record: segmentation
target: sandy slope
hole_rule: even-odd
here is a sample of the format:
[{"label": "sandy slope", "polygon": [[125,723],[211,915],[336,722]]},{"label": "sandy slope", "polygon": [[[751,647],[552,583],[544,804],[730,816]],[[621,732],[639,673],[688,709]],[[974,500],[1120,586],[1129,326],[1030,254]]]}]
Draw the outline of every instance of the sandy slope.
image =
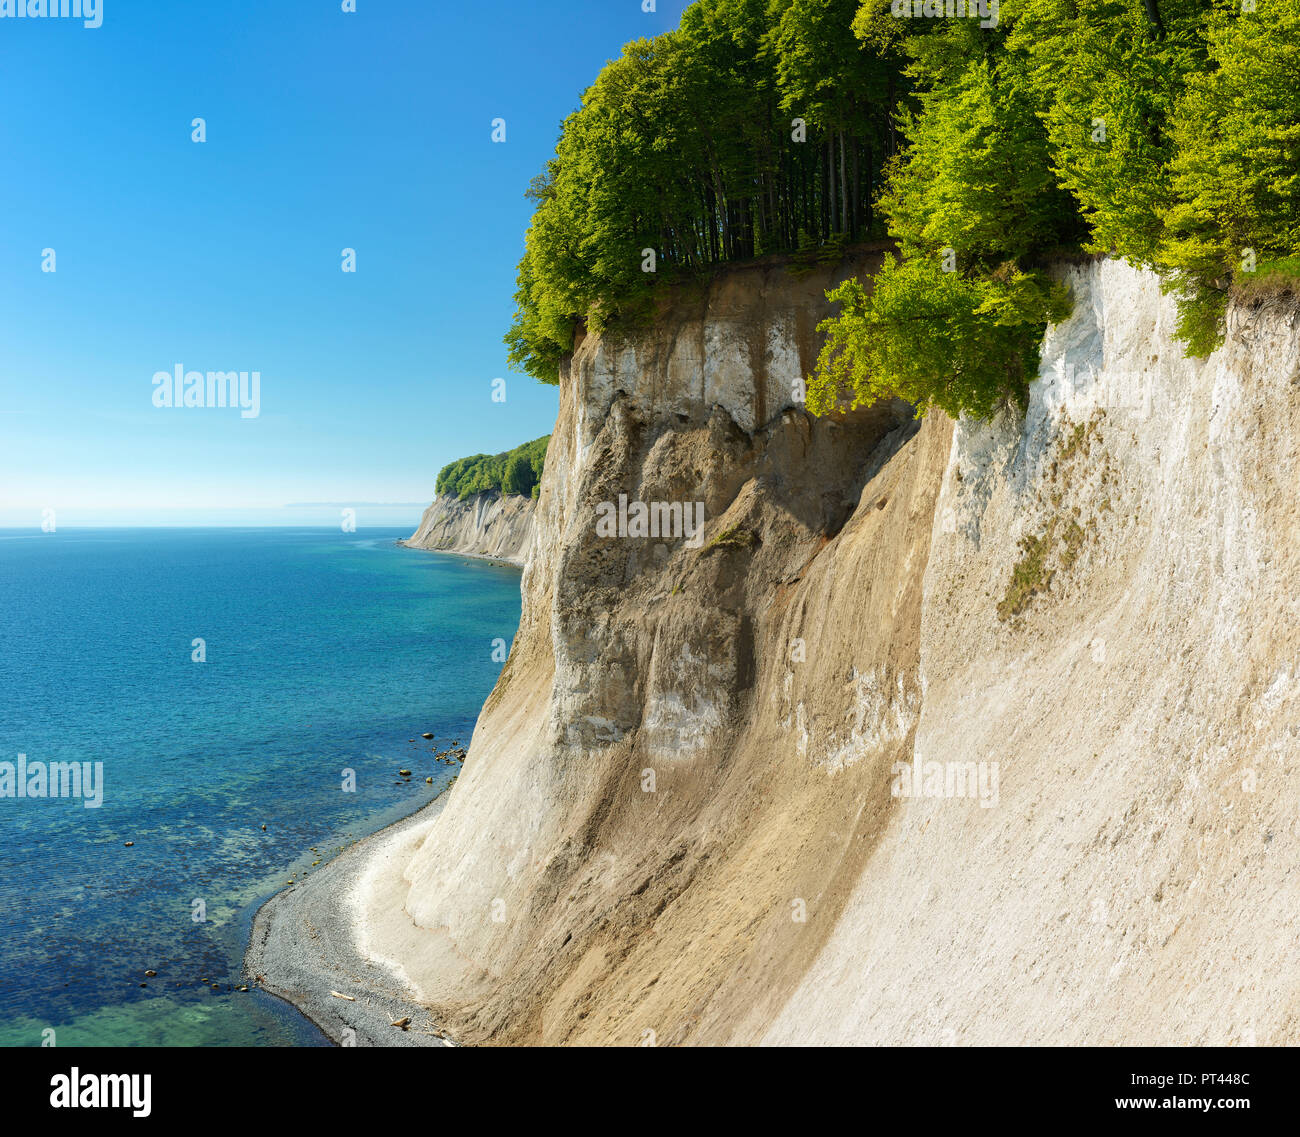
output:
[{"label": "sandy slope", "polygon": [[[1209,361],[1186,360],[1171,341],[1173,311],[1150,276],[1110,263],[1071,274],[1078,302],[1073,320],[1049,335],[1044,372],[1025,422],[959,428],[945,478],[926,576],[921,648],[925,693],[915,746],[923,760],[998,761],[1002,780],[996,809],[945,799],[903,802],[824,950],[766,1036],[805,1041],[1008,1043],[1294,1044],[1300,1040],[1300,776],[1298,757],[1300,622],[1300,332],[1294,308],[1234,313],[1231,341]],[[1078,559],[1019,618],[1003,624],[994,613],[1022,541],[1062,515],[1075,517],[1087,534]],[[1093,422],[1084,451],[1063,456],[1075,425]]]},{"label": "sandy slope", "polygon": [[[629,343],[585,339],[565,374],[524,583],[522,627],[444,812],[422,842],[386,859],[357,894],[367,949],[396,967],[460,1039],[472,1042],[1299,1042],[1300,924],[1296,819],[1297,541],[1300,335],[1294,307],[1233,312],[1233,338],[1210,361],[1186,361],[1171,340],[1173,313],[1153,279],[1116,263],[1072,268],[1076,314],[1051,334],[1028,417],[974,427],[933,416],[918,430],[891,406],[828,422],[791,408],[795,381],[810,368],[828,276],[793,278],[771,265],[739,269],[667,307],[655,328]],[[708,520],[702,549],[671,540],[597,538],[596,507],[621,493],[647,501],[704,501]],[[1042,564],[1018,612],[1007,586],[1037,544]],[[900,770],[920,761],[920,796],[898,797]]]}]

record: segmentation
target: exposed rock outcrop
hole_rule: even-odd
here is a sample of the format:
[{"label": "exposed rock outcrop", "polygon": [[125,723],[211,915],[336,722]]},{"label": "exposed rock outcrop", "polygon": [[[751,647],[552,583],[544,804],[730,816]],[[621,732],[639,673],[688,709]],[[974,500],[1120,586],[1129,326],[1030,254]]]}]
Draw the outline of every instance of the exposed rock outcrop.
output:
[{"label": "exposed rock outcrop", "polygon": [[419,526],[412,537],[401,543],[409,547],[501,560],[520,565],[524,563],[531,542],[536,503],[534,499],[488,491],[463,500],[444,495],[436,496],[423,515]]},{"label": "exposed rock outcrop", "polygon": [[[1208,361],[1186,360],[1171,337],[1175,313],[1153,278],[1115,262],[1063,269],[1077,296],[1074,316],[1050,333],[1027,417],[966,425],[935,413],[918,426],[901,405],[816,421],[795,405],[795,383],[811,368],[829,273],[795,279],[772,265],[733,270],[696,296],[679,295],[653,329],[623,342],[588,336],[562,375],[560,412],[542,483],[519,632],[444,813],[362,904],[363,947],[398,970],[464,1041],[583,1042],[1105,1043],[1300,1042],[1300,888],[1296,888],[1300,647],[1300,319],[1286,306],[1232,311],[1230,341]],[[596,508],[623,495],[645,502],[705,502],[704,542],[595,535]]]}]

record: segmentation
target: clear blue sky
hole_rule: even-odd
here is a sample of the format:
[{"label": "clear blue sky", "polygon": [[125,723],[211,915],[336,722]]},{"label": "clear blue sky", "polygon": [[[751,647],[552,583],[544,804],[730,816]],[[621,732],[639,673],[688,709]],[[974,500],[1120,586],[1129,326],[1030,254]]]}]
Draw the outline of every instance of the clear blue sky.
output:
[{"label": "clear blue sky", "polygon": [[[513,308],[514,274],[531,208],[522,193],[553,150],[560,123],[603,64],[629,40],[675,27],[688,0],[658,0],[656,14],[644,14],[640,0],[358,0],[356,14],[343,13],[340,0],[237,0],[211,4],[156,0],[103,0],[102,28],[62,19],[0,19],[0,148],[6,173],[0,194],[0,526],[39,526],[43,507],[55,508],[59,524],[312,520],[287,503],[426,503],[441,465],[467,453],[501,451],[552,430],[557,390],[507,370],[502,339]],[[261,415],[247,420],[231,409],[155,409],[152,376],[179,364],[189,369],[260,371]],[[357,273],[341,272],[343,248],[356,249]],[[489,397],[496,376],[508,380],[504,405]],[[207,142],[190,141],[194,117],[206,119]],[[359,525],[394,520],[361,506]],[[506,143],[491,142],[491,121],[507,122]],[[41,272],[45,248],[55,249],[57,272]]]}]

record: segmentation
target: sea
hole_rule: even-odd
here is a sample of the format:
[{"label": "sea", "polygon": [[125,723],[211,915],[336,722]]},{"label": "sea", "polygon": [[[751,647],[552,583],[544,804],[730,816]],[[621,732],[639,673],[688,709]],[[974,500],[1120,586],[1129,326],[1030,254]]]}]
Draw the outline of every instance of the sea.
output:
[{"label": "sea", "polygon": [[446,789],[460,767],[434,758],[454,743],[466,745],[520,620],[520,573],[508,566],[397,547],[410,530],[244,529],[60,529],[51,533],[0,529],[0,1045],[328,1045],[324,1036],[292,1007],[240,978],[253,913],[290,880],[300,882],[348,845],[416,809]]}]

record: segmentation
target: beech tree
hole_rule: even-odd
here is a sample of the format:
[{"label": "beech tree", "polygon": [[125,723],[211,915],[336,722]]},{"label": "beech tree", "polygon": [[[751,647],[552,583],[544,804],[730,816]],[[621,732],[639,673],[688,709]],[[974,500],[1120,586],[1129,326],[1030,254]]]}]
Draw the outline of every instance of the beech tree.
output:
[{"label": "beech tree", "polygon": [[453,496],[463,500],[478,493],[496,491],[506,494],[536,497],[550,436],[546,436],[497,455],[479,454],[459,459],[443,467],[437,476],[436,491],[439,496]]},{"label": "beech tree", "polygon": [[[894,111],[905,85],[895,53],[866,46],[852,31],[857,0],[700,0],[685,11],[678,31],[633,42],[601,71],[561,130],[555,157],[528,192],[537,204],[519,271],[515,320],[506,338],[512,365],[552,383],[580,325],[599,330],[614,320],[644,318],[657,284],[694,278],[714,265],[777,252],[812,251],[869,235],[884,164],[895,145]],[[644,271],[646,249],[655,254],[655,272]]]},{"label": "beech tree", "polygon": [[1069,312],[1068,298],[1050,274],[1060,254],[1114,254],[1155,270],[1178,296],[1181,333],[1191,352],[1205,353],[1219,342],[1227,297],[1292,287],[1300,276],[1300,0],[1002,0],[996,21],[976,15],[918,19],[882,0],[697,0],[674,33],[632,43],[596,79],[562,129],[555,157],[528,192],[537,204],[520,266],[515,319],[507,338],[512,364],[553,383],[578,330],[649,319],[659,287],[698,278],[720,263],[785,251],[797,262],[838,259],[844,242],[888,234],[898,253],[870,288],[850,283],[831,295],[843,308],[822,327],[828,341],[809,384],[809,407],[824,412],[892,394],[953,413],[985,414],[1025,398],[1045,326]]},{"label": "beech tree", "polygon": [[1170,129],[1175,108],[1189,77],[1206,66],[1205,25],[1209,10],[1204,0],[1013,0],[1009,7],[1008,51],[1022,68],[1049,131],[1052,171],[1059,183],[1076,195],[1092,233],[1086,243],[1089,250],[1128,257],[1138,263],[1153,264],[1163,231],[1161,215],[1172,194],[1170,163],[1176,145]]},{"label": "beech tree", "polygon": [[1176,153],[1171,163],[1172,199],[1162,214],[1166,229],[1160,251],[1160,261],[1174,272],[1170,286],[1180,295],[1181,332],[1198,354],[1209,352],[1223,339],[1222,315],[1232,288],[1252,294],[1273,289],[1300,289],[1300,79],[1300,0],[1258,0],[1253,12],[1219,12],[1208,36],[1210,67],[1190,79],[1170,129]]}]

